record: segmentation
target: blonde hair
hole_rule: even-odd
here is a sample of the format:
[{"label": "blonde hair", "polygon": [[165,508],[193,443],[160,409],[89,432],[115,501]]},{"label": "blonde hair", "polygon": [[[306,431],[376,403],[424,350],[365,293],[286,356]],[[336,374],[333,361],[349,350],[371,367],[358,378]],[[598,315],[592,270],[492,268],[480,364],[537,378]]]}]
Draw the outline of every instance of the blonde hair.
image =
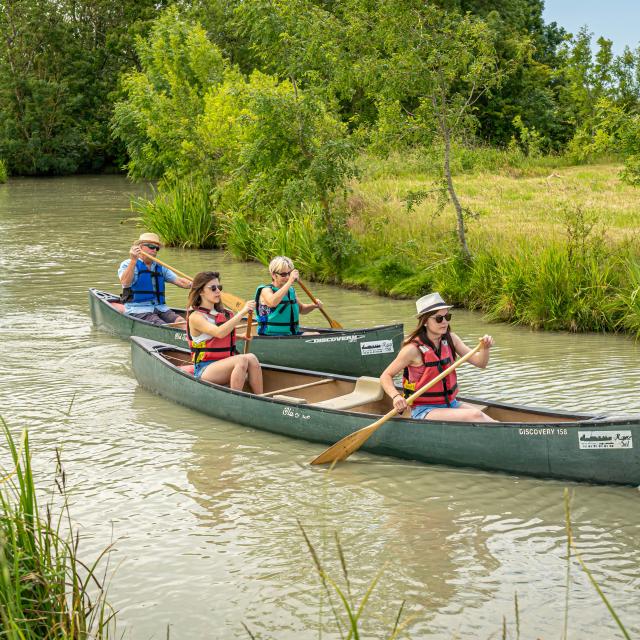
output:
[{"label": "blonde hair", "polygon": [[269,265],[269,270],[272,275],[277,272],[281,272],[284,267],[290,271],[294,269],[294,265],[291,259],[285,256],[275,256],[271,261]]}]

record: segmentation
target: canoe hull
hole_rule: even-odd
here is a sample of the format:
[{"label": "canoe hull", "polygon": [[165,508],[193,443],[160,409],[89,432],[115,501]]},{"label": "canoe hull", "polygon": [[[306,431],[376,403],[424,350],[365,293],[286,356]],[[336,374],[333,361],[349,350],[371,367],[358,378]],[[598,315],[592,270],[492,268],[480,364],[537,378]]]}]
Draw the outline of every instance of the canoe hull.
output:
[{"label": "canoe hull", "polygon": [[[396,418],[388,421],[363,445],[363,451],[429,463],[534,476],[587,482],[640,485],[640,419],[630,418],[593,422],[582,420],[577,422],[555,421],[550,417],[548,422],[526,423],[444,423]],[[199,381],[168,363],[156,353],[163,347],[148,341],[132,338],[132,364],[134,373],[141,386],[168,399],[214,417],[283,435],[329,445],[376,420],[380,416],[324,409],[310,405],[297,405],[269,398],[264,398]]]},{"label": "canoe hull", "polygon": [[[401,346],[403,338],[403,324],[397,324],[357,330],[324,331],[318,335],[275,337],[254,337],[250,349],[262,363],[297,368],[310,368],[336,374],[378,376],[394,358]],[[116,297],[92,288],[89,292],[89,304],[93,324],[98,328],[125,339],[135,336],[187,348],[186,331],[166,326],[160,326],[134,319],[119,312],[107,301]],[[238,335],[238,348],[241,353],[244,348],[244,340]]]}]

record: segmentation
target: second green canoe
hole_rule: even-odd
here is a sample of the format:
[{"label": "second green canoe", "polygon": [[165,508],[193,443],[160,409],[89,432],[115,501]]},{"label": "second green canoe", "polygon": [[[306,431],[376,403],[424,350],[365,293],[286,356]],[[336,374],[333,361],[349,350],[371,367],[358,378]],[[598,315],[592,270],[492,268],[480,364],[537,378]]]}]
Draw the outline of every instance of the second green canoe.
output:
[{"label": "second green canoe", "polygon": [[[304,330],[318,332],[314,335],[285,336],[280,337],[254,336],[249,350],[256,355],[261,362],[288,367],[320,370],[336,374],[378,376],[395,357],[403,342],[403,324],[394,324],[361,329],[340,330],[319,328],[301,328]],[[89,289],[89,306],[94,326],[125,339],[136,336],[182,347],[187,347],[186,331],[169,325],[155,325],[126,315],[118,296],[95,289]],[[244,347],[243,330],[237,334],[237,349],[242,353]],[[173,310],[184,316],[184,309]]]}]

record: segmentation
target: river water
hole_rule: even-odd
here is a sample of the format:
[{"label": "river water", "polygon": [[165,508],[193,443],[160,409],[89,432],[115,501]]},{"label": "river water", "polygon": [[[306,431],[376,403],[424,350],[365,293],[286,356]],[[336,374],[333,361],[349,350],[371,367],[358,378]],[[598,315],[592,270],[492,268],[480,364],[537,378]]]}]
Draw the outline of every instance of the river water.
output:
[{"label": "river water", "polygon": [[[249,638],[245,625],[257,639],[340,638],[298,523],[303,526],[330,576],[346,589],[334,537],[338,534],[349,571],[350,588],[357,603],[379,571],[383,573],[363,613],[366,637],[388,638],[402,600],[406,638],[501,638],[504,617],[510,638],[516,638],[514,599],[517,595],[521,638],[561,638],[567,579],[563,488],[573,490],[572,519],[580,553],[633,638],[640,632],[640,525],[637,488],[583,485],[432,466],[361,454],[330,472],[306,464],[322,447],[219,421],[178,406],[138,388],[131,371],[128,343],[92,329],[87,304],[88,287],[117,291],[116,269],[139,232],[128,208],[129,196],[145,192],[119,176],[29,180],[17,179],[0,186],[0,412],[15,432],[29,426],[36,470],[45,487],[54,473],[55,448],[60,446],[71,491],[71,511],[80,528],[82,556],[90,560],[112,541],[110,596],[126,639],[171,638]],[[470,344],[487,331],[497,339],[487,371],[463,367],[458,376],[468,395],[578,411],[640,412],[640,345],[622,336],[530,332],[526,329],[485,323],[479,314],[454,309],[453,328]],[[414,304],[313,283],[313,291],[344,326],[363,326],[399,320],[412,327]],[[572,562],[569,577],[569,636],[583,640],[622,637],[584,572]],[[226,290],[248,298],[267,275],[262,265],[238,263],[220,252],[164,249],[159,257],[190,275],[202,269],[220,269]],[[186,292],[169,286],[169,302],[183,307]]]}]

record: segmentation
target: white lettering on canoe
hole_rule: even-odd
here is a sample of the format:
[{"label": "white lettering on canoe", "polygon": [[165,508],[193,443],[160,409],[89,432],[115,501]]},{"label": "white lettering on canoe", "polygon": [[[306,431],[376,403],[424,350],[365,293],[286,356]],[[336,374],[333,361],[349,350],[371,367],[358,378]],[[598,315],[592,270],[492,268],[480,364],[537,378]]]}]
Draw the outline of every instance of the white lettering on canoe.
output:
[{"label": "white lettering on canoe", "polygon": [[174,339],[182,341],[187,342],[186,332],[175,332],[174,337]]},{"label": "white lettering on canoe", "polygon": [[633,448],[632,433],[630,430],[623,430],[619,431],[578,431],[580,449],[608,449]]},{"label": "white lettering on canoe", "polygon": [[393,340],[378,340],[376,341],[363,342],[360,344],[361,350],[361,355],[366,356],[374,354],[393,353]]},{"label": "white lettering on canoe", "polygon": [[310,419],[310,415],[301,412],[290,407],[285,407],[282,412],[282,415],[293,418],[306,420]]},{"label": "white lettering on canoe", "polygon": [[334,336],[319,338],[313,338],[304,340],[307,343],[321,343],[344,342],[356,342],[360,340],[366,336],[362,335],[357,335],[349,334],[351,335]]},{"label": "white lettering on canoe", "polygon": [[539,428],[519,428],[519,435],[532,436],[543,436],[550,435],[565,436],[569,433],[566,428],[552,428],[550,427],[546,428],[543,427]]}]

